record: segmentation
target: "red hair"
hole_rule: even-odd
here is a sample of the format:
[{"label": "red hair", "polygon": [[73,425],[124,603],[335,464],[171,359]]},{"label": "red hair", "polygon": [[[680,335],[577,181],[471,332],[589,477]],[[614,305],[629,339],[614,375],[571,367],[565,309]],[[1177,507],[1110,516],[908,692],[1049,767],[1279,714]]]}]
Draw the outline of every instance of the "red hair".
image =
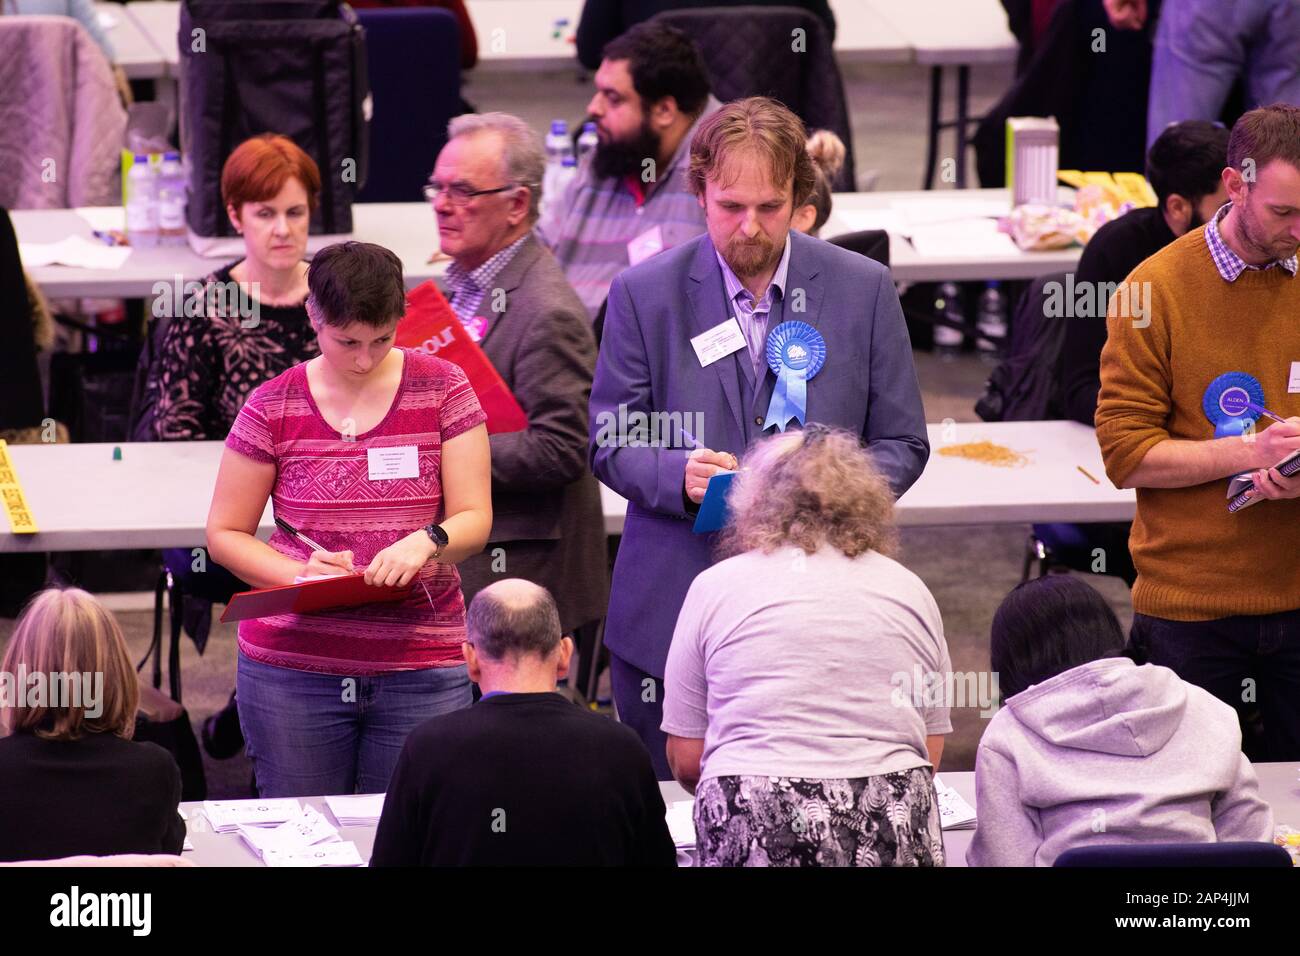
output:
[{"label": "red hair", "polygon": [[238,214],[245,202],[264,202],[276,196],[290,178],[296,178],[308,194],[309,207],[314,210],[317,206],[321,184],[320,172],[314,160],[291,140],[283,135],[265,133],[245,141],[234,150],[224,164],[221,182],[223,202]]}]

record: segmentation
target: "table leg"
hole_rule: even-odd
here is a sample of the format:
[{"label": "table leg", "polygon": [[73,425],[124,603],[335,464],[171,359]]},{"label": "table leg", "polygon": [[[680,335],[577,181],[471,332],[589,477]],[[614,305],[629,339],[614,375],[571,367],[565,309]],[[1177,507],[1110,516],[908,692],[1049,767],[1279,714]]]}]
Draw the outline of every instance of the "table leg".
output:
[{"label": "table leg", "polygon": [[926,165],[923,182],[923,189],[932,190],[936,166],[938,161],[939,138],[941,133],[940,120],[940,113],[942,90],[942,66],[936,65],[931,68],[929,115],[929,126]]},{"label": "table leg", "polygon": [[956,126],[956,188],[961,189],[966,188],[967,136],[970,66],[963,64],[958,67],[957,115]]}]

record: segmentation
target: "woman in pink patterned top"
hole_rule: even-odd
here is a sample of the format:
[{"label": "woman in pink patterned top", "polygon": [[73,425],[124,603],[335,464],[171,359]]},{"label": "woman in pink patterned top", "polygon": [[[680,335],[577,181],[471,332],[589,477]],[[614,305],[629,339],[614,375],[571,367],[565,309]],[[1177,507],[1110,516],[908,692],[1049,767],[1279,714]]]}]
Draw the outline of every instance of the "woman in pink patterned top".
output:
[{"label": "woman in pink patterned top", "polygon": [[[261,385],[242,408],[228,436],[206,529],[211,557],[257,588],[293,584],[295,577],[364,570],[367,583],[392,586],[417,585],[405,601],[244,621],[240,623],[237,692],[240,719],[261,795],[268,797],[384,791],[408,731],[432,716],[469,705],[472,695],[460,647],[465,638],[464,604],[455,563],[483,549],[491,524],[489,448],[485,417],[462,370],[421,352],[392,348],[405,300],[400,260],[375,244],[349,242],[322,249],[310,265],[308,310],[322,354]],[[317,551],[279,529],[266,544],[254,535],[269,496],[276,516],[327,550]],[[390,466],[380,467],[379,449]]]}]

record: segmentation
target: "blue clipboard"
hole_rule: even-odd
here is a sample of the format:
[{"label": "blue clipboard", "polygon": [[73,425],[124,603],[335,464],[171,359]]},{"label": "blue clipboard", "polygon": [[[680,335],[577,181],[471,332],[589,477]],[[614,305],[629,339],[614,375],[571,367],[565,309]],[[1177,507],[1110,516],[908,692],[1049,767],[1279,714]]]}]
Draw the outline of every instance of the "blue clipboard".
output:
[{"label": "blue clipboard", "polygon": [[709,481],[707,488],[693,527],[693,532],[698,534],[719,531],[726,525],[730,516],[727,500],[736,472],[727,472],[714,475]]}]

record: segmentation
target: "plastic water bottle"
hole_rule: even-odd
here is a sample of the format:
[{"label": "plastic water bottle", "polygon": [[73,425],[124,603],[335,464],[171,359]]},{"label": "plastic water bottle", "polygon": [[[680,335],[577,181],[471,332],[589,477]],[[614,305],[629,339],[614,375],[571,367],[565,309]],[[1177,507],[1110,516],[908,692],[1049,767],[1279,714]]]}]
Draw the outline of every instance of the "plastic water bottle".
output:
[{"label": "plastic water bottle", "polygon": [[[935,318],[964,324],[965,316],[961,299],[961,290],[956,283],[943,283],[938,288],[935,303]],[[934,328],[934,352],[942,361],[954,361],[961,352],[965,337],[961,330],[944,325],[936,324]]]},{"label": "plastic water bottle", "polygon": [[977,318],[977,330],[976,347],[982,359],[991,362],[996,362],[1008,331],[1006,303],[998,281],[988,281],[985,291],[981,294]]},{"label": "plastic water bottle", "polygon": [[579,162],[597,148],[599,141],[595,122],[588,122],[583,125],[578,141],[577,155]]},{"label": "plastic water bottle", "polygon": [[127,239],[132,248],[151,248],[157,246],[159,237],[156,175],[146,154],[136,154],[127,179],[127,200],[125,210]]},{"label": "plastic water bottle", "polygon": [[547,162],[542,189],[542,202],[545,207],[558,201],[562,195],[559,181],[562,175],[562,166],[564,158],[573,156],[573,147],[569,136],[567,122],[561,118],[553,121],[545,141]]},{"label": "plastic water bottle", "polygon": [[158,184],[159,235],[161,244],[167,246],[184,246],[186,242],[186,181],[178,152],[166,152],[159,173]]},{"label": "plastic water bottle", "polygon": [[556,202],[561,201],[569,184],[577,176],[577,159],[572,155],[562,158],[560,170],[555,177],[553,196]]}]

